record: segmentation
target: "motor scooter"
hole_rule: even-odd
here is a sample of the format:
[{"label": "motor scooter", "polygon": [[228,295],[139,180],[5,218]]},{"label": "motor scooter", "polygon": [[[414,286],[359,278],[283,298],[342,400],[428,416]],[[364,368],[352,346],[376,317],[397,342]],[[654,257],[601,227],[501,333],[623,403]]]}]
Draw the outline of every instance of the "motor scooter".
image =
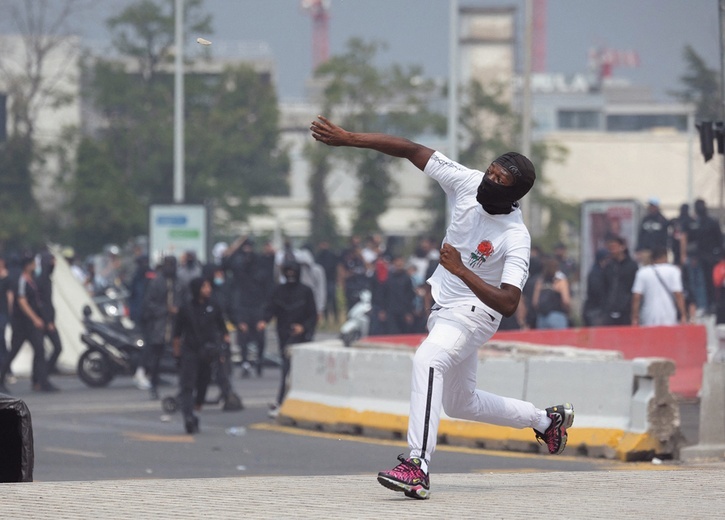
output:
[{"label": "motor scooter", "polygon": [[[85,306],[83,310],[85,331],[81,335],[81,340],[86,346],[87,350],[80,356],[77,367],[78,376],[87,386],[96,388],[105,387],[118,375],[133,376],[141,360],[144,343],[139,330],[127,328],[120,320],[96,320],[91,317],[92,312],[90,306]],[[177,370],[169,347],[168,352],[164,352],[161,365],[161,371],[167,373],[173,373]]]},{"label": "motor scooter", "polygon": [[357,301],[347,313],[347,319],[342,325],[340,329],[340,338],[345,346],[348,347],[354,342],[368,335],[370,324],[370,313],[372,309],[372,295],[370,290],[364,290],[360,292],[358,303]]}]

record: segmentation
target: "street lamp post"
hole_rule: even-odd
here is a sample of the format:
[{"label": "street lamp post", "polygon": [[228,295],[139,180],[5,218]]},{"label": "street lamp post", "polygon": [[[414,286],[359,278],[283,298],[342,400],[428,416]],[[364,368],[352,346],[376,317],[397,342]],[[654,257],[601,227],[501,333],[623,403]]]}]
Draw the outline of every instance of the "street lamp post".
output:
[{"label": "street lamp post", "polygon": [[[525,4],[524,13],[525,20],[524,25],[524,30],[522,90],[522,120],[521,153],[527,157],[531,158],[532,127],[531,129],[531,108],[532,104],[531,97],[531,75],[532,53],[533,27],[533,0],[526,0]],[[532,221],[531,216],[531,192],[521,200],[521,206],[524,222],[530,230]]]},{"label": "street lamp post", "polygon": [[183,28],[184,0],[175,0],[175,57],[174,80],[174,153],[173,186],[173,199],[175,203],[183,203],[185,197],[184,188],[184,82],[183,57],[184,53],[183,44],[184,32]]}]

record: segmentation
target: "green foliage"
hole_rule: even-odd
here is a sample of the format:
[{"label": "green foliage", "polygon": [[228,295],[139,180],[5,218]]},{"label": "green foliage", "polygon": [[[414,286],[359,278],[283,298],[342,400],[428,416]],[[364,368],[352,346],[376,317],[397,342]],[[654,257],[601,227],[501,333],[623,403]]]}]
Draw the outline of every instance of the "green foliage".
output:
[{"label": "green foliage", "polygon": [[329,197],[325,185],[331,170],[330,160],[331,149],[325,146],[321,146],[317,143],[308,143],[304,148],[303,153],[310,166],[309,188],[311,196],[309,208],[310,212],[310,243],[317,244],[325,240],[336,246],[339,241],[339,234],[336,218],[330,207]]},{"label": "green foliage", "polygon": [[719,120],[721,116],[722,104],[720,88],[717,70],[708,67],[703,58],[688,44],[682,52],[686,67],[686,72],[679,78],[684,88],[682,90],[670,92],[675,98],[685,103],[693,103],[696,107],[696,118],[700,120],[707,120],[712,121]]},{"label": "green foliage", "polygon": [[[348,130],[363,132],[380,132],[398,135],[419,135],[426,131],[438,132],[444,127],[442,116],[430,110],[429,105],[435,94],[435,85],[430,81],[422,80],[422,68],[418,66],[403,67],[396,65],[386,68],[377,67],[374,63],[376,56],[385,46],[380,43],[366,43],[359,39],[351,39],[348,43],[346,52],[329,60],[318,68],[316,75],[325,81],[324,102],[328,116],[332,117]],[[364,235],[380,232],[379,218],[388,208],[397,189],[390,172],[393,158],[365,150],[345,149],[338,153],[355,169],[360,186],[352,233]]]},{"label": "green foliage", "polygon": [[35,246],[41,243],[43,237],[41,216],[32,192],[32,179],[30,167],[33,159],[33,140],[27,136],[11,135],[5,142],[0,145],[0,245],[8,249]]},{"label": "green foliage", "polygon": [[86,138],[81,140],[77,153],[78,166],[68,185],[69,197],[66,209],[72,220],[66,238],[69,243],[75,244],[78,252],[85,255],[100,250],[105,244],[118,242],[120,237],[131,237],[144,233],[146,229],[147,208],[141,201],[114,162],[106,142]]},{"label": "green foliage", "polygon": [[514,112],[511,103],[503,100],[503,86],[494,84],[485,88],[477,81],[472,81],[464,91],[462,96],[465,101],[460,107],[459,122],[459,141],[460,145],[459,158],[461,163],[484,171],[493,159],[500,155],[519,147],[515,145],[516,137],[520,132],[520,123],[518,114]]},{"label": "green foliage", "polygon": [[264,208],[251,205],[251,197],[259,195],[285,195],[289,193],[287,178],[290,165],[288,154],[280,145],[279,112],[276,96],[268,78],[262,77],[247,64],[226,68],[220,76],[195,78],[187,92],[187,185],[190,203],[212,200],[234,220],[245,220],[249,214],[263,212]]},{"label": "green foliage", "polygon": [[[126,212],[133,207],[134,214],[123,223],[113,214],[108,220],[85,219],[74,211],[73,234],[84,243],[75,245],[80,249],[93,246],[107,234],[106,222],[115,222],[115,243],[147,230],[148,205],[158,203],[171,203],[173,191],[173,135],[174,77],[168,64],[173,57],[173,1],[157,2],[142,0],[109,21],[118,51],[137,65],[129,67],[128,61],[95,60],[86,67],[88,95],[103,124],[86,137],[78,154],[77,181],[69,184],[72,199],[90,216],[106,210],[113,201],[100,193],[115,193]],[[286,194],[289,160],[286,151],[280,146],[279,113],[276,96],[269,77],[258,73],[247,65],[237,65],[216,73],[198,73],[188,66],[185,81],[185,203],[211,203],[226,217],[219,223],[222,227],[232,221],[243,221],[251,214],[266,209],[251,202],[253,196]],[[202,2],[195,0],[186,2],[187,33],[210,33],[209,18],[196,12]],[[104,183],[91,179],[94,171],[109,172]]]},{"label": "green foliage", "polygon": [[[151,79],[161,65],[173,61],[172,51],[175,40],[175,24],[175,0],[162,0],[160,3],[152,0],[142,0],[128,6],[119,15],[107,19],[107,25],[113,34],[112,44],[124,56],[134,59],[137,63],[141,76],[147,80]],[[209,34],[211,30],[211,16],[200,11],[202,0],[184,0],[184,18],[186,34],[199,33]]]}]

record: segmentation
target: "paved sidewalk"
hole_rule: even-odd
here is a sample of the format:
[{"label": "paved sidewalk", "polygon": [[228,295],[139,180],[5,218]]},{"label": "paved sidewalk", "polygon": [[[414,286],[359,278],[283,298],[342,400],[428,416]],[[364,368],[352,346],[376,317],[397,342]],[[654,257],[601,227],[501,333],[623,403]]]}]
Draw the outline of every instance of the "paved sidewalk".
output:
[{"label": "paved sidewalk", "polygon": [[294,518],[317,519],[442,518],[554,519],[567,518],[598,519],[649,518],[687,519],[722,518],[725,510],[725,463],[694,466],[660,466],[661,470],[641,470],[602,472],[491,473],[473,474],[433,474],[432,479],[432,498],[425,501],[408,499],[377,484],[374,475],[298,477],[255,477],[212,479],[107,481],[84,482],[42,482],[0,485],[0,518],[7,519],[164,519],[267,519]]}]

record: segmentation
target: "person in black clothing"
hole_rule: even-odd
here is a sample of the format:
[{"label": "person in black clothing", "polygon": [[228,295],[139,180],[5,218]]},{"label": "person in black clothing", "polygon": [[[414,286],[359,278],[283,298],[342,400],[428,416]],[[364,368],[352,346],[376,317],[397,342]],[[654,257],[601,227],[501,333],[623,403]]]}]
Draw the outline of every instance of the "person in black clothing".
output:
[{"label": "person in black clothing", "polygon": [[693,293],[693,297],[699,313],[705,313],[710,312],[715,299],[712,277],[713,267],[719,260],[722,249],[722,233],[718,222],[709,216],[705,201],[699,198],[695,203],[695,217],[690,223],[687,233],[686,241],[687,271],[686,275],[688,284]]},{"label": "person in black clothing", "polygon": [[662,214],[659,207],[659,199],[652,198],[648,200],[647,212],[640,225],[638,236],[636,251],[646,251],[651,255],[653,248],[663,248],[667,249],[669,236],[668,230],[669,226],[669,221]]},{"label": "person in black clothing", "polygon": [[11,349],[0,369],[0,393],[8,393],[5,383],[5,378],[14,359],[25,341],[30,342],[34,352],[32,374],[33,390],[45,392],[57,392],[58,388],[51,384],[48,378],[43,341],[43,336],[46,324],[42,318],[41,302],[33,275],[35,268],[35,258],[29,254],[21,260],[22,272],[18,280],[14,301],[14,308],[12,314],[12,328]]},{"label": "person in black clothing", "polygon": [[181,306],[174,325],[173,342],[174,355],[180,362],[180,400],[186,433],[195,433],[199,431],[199,421],[193,410],[200,410],[205,400],[206,393],[211,377],[212,365],[219,360],[222,343],[228,343],[229,338],[221,308],[212,299],[212,287],[210,281],[201,277],[192,279],[189,283],[190,299]]},{"label": "person in black clothing", "polygon": [[168,256],[163,259],[162,267],[157,275],[149,284],[145,294],[142,315],[142,328],[145,341],[142,364],[150,375],[150,381],[139,387],[149,387],[151,399],[157,399],[160,376],[161,359],[168,345],[171,345],[173,326],[179,308],[184,299],[184,289],[177,279],[177,259],[172,256]]},{"label": "person in black clothing", "polygon": [[344,292],[348,313],[359,300],[360,294],[363,290],[370,289],[369,279],[367,275],[367,268],[361,253],[361,249],[358,241],[351,239],[350,247],[342,254],[341,263],[341,279],[344,284]]},{"label": "person in black clothing", "polygon": [[686,238],[687,232],[693,220],[689,213],[689,205],[685,203],[680,206],[679,215],[670,221],[670,244],[673,257],[673,264],[682,267],[684,264],[686,244]]},{"label": "person in black clothing", "polygon": [[286,395],[287,379],[290,369],[290,357],[287,346],[294,344],[311,341],[314,335],[317,322],[317,311],[312,290],[300,282],[300,265],[295,262],[284,263],[282,273],[285,278],[285,283],[276,287],[265,307],[262,319],[257,324],[257,330],[263,332],[271,319],[276,317],[276,325],[282,364],[281,382],[276,403],[271,407],[270,416],[275,417]]},{"label": "person in black clothing", "polygon": [[236,240],[225,253],[222,259],[222,266],[233,274],[230,288],[232,303],[232,318],[238,331],[237,340],[242,356],[242,377],[249,377],[252,367],[249,356],[249,347],[253,342],[257,348],[257,374],[261,376],[265,344],[265,334],[258,331],[255,326],[262,316],[262,304],[266,291],[264,285],[265,271],[257,254],[254,250],[254,242],[250,237]]},{"label": "person in black clothing", "polygon": [[6,327],[9,321],[11,301],[11,291],[10,276],[6,266],[4,257],[0,257],[0,367],[7,357],[8,353],[5,335]]},{"label": "person in black clothing", "polygon": [[605,316],[603,325],[620,325],[627,326],[631,325],[631,305],[632,295],[631,291],[638,266],[629,254],[624,238],[617,236],[609,236],[606,242],[610,257],[605,269],[605,280],[606,294],[604,307]]},{"label": "person in black clothing", "polygon": [[143,302],[146,289],[149,283],[155,276],[155,272],[150,265],[148,255],[140,255],[135,259],[136,269],[132,278],[129,284],[129,296],[128,301],[129,313],[129,317],[136,327],[141,325]]},{"label": "person in black clothing", "polygon": [[382,284],[381,307],[378,318],[384,325],[384,332],[388,334],[405,334],[411,332],[414,320],[414,307],[415,293],[411,277],[407,271],[404,258],[400,256],[394,256],[386,281]]},{"label": "person in black clothing", "polygon": [[53,351],[47,361],[47,370],[48,374],[57,373],[57,362],[62,350],[62,343],[57,329],[55,323],[55,308],[53,302],[53,289],[51,276],[55,268],[56,262],[54,255],[49,252],[45,252],[40,255],[41,271],[37,279],[38,294],[41,302],[41,316],[45,323],[44,335],[49,339],[53,347]]},{"label": "person in black clothing", "polygon": [[[212,365],[212,378],[219,386],[224,404],[224,411],[242,410],[243,406],[240,398],[233,392],[231,380],[232,371],[230,345],[225,341],[221,346],[218,358]],[[225,322],[231,322],[232,309],[229,285],[226,281],[226,274],[224,269],[221,265],[207,264],[203,269],[203,276],[211,285],[211,301],[220,308]]]},{"label": "person in black clothing", "polygon": [[589,272],[587,278],[587,297],[583,309],[583,322],[585,326],[594,327],[603,325],[605,321],[605,315],[606,285],[605,270],[609,256],[609,252],[604,249],[596,251],[595,262]]},{"label": "person in black clothing", "polygon": [[338,319],[337,296],[337,282],[340,259],[339,255],[331,250],[329,241],[321,241],[318,245],[317,254],[315,260],[325,271],[326,283],[326,303],[324,316],[326,321],[333,323],[337,323]]}]

